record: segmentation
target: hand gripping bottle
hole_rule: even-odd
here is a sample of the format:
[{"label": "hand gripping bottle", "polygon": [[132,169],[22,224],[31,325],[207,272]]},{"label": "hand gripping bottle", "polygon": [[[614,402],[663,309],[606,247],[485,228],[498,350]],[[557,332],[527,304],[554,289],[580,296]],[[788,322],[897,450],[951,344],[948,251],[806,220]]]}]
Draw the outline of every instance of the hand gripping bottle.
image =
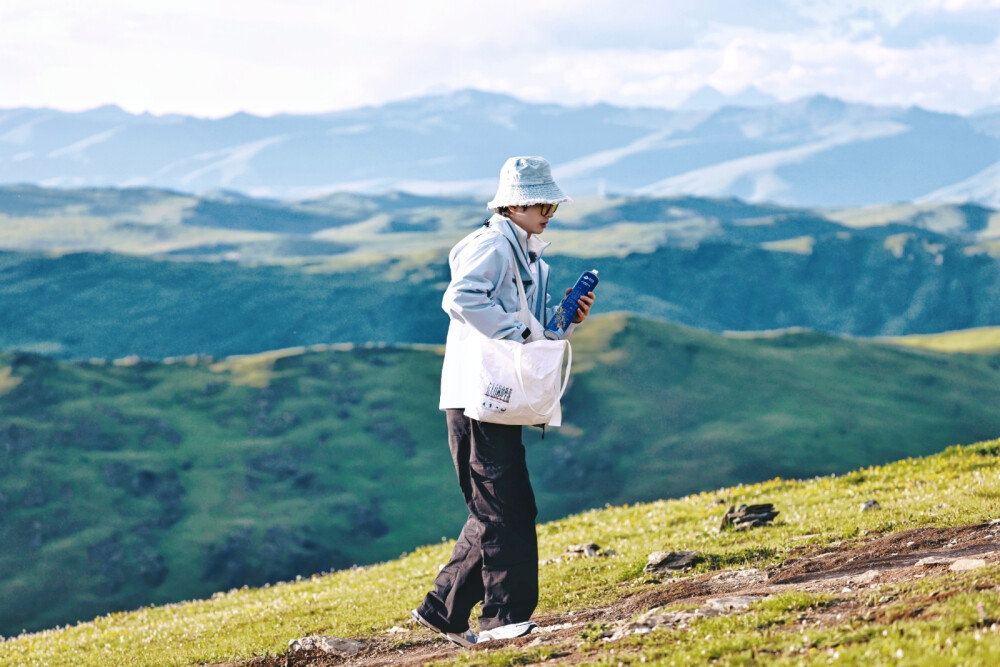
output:
[{"label": "hand gripping bottle", "polygon": [[546,338],[554,340],[562,338],[577,314],[580,297],[594,290],[599,281],[597,269],[589,271],[585,271],[580,277],[575,285],[563,301],[547,325],[543,333]]}]

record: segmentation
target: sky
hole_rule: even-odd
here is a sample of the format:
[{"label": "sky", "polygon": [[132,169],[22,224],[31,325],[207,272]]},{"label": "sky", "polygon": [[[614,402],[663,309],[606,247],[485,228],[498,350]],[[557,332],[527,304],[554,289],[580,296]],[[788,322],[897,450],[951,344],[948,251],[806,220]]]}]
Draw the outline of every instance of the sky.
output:
[{"label": "sky", "polygon": [[329,0],[0,0],[0,108],[45,107],[76,111],[112,104],[133,112],[221,117],[241,111],[259,115],[328,112],[467,88],[507,93],[528,101],[581,105],[603,102],[623,106],[675,107],[705,85],[732,96],[752,86],[784,102],[820,93],[851,101],[882,105],[911,106],[965,114],[1000,104],[1000,0],[613,0],[365,0],[354,2]]}]

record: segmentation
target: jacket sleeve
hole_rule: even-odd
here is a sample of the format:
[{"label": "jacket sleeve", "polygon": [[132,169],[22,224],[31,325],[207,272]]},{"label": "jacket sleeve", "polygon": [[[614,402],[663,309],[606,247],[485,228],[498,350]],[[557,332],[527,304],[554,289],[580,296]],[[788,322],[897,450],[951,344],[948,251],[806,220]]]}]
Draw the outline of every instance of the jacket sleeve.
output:
[{"label": "jacket sleeve", "polygon": [[450,258],[451,281],[444,294],[442,307],[451,319],[468,324],[489,338],[521,340],[520,334],[524,327],[514,314],[506,312],[496,299],[497,290],[509,260],[506,254],[491,243],[473,243],[457,249]]}]

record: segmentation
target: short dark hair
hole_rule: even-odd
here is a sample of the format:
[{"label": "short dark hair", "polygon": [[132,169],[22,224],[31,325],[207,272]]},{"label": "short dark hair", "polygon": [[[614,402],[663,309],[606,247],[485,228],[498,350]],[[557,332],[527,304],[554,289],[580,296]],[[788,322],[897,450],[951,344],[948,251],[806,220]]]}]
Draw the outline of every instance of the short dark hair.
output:
[{"label": "short dark hair", "polygon": [[502,206],[495,209],[496,213],[504,217],[509,219],[511,215],[511,211],[509,206]]}]

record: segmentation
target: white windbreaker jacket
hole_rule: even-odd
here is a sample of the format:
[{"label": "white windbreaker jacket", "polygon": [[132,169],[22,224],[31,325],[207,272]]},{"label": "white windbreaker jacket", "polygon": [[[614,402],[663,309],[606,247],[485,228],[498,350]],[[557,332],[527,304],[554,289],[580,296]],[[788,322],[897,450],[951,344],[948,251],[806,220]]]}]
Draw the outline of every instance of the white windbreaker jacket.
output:
[{"label": "white windbreaker jacket", "polygon": [[449,256],[451,281],[444,294],[442,307],[450,319],[441,383],[440,409],[465,408],[466,393],[462,390],[469,385],[469,368],[463,366],[456,350],[471,328],[488,337],[521,341],[524,327],[515,315],[521,307],[513,271],[520,270],[528,305],[535,317],[544,327],[558,305],[548,308],[548,289],[549,267],[540,257],[550,244],[526,233],[503,216],[493,215],[488,223],[456,244]]}]

